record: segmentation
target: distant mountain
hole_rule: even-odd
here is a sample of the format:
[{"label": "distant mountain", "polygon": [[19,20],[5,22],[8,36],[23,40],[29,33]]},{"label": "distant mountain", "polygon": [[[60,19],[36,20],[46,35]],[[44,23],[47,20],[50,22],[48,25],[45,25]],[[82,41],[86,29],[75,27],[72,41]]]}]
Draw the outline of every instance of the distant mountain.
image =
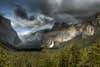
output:
[{"label": "distant mountain", "polygon": [[[39,33],[40,35],[40,39],[39,40],[37,39],[35,40],[33,37],[35,36],[30,37],[33,39],[31,41],[27,41],[24,43],[20,40],[18,36],[16,30],[15,32],[11,25],[10,20],[7,19],[2,16],[0,16],[0,40],[6,43],[7,41],[7,43],[12,44],[13,47],[20,49],[33,49],[31,48],[35,49],[35,48],[37,49],[42,47],[42,45],[45,49],[45,47],[49,48],[53,48],[55,46],[60,46],[61,44],[61,43],[70,41],[71,40],[78,36],[83,37],[81,38],[85,38],[89,36],[93,36],[97,34],[96,33],[100,30],[100,14],[96,14],[96,15],[89,17],[83,21],[84,22],[74,24],[60,23],[55,23],[52,29],[50,30],[45,29],[43,30],[38,31],[35,33],[33,34],[36,34],[38,39],[39,36],[37,34]],[[46,44],[43,43],[45,42]],[[47,46],[44,46],[45,45]]]},{"label": "distant mountain", "polygon": [[11,25],[11,24],[10,20],[2,16],[0,16],[0,40],[6,43],[12,44],[16,44],[20,42],[20,40],[18,36],[17,35],[16,31],[14,31]]},{"label": "distant mountain", "polygon": [[[61,43],[70,41],[71,40],[78,36],[84,38],[95,36],[100,30],[100,14],[95,14],[97,15],[91,16],[89,17],[82,22],[76,24],[72,24],[68,25],[67,23],[55,23],[54,28],[51,29],[53,30],[46,31],[48,30],[44,31],[43,35],[45,36],[43,36],[45,41],[43,42],[46,42],[47,47],[51,48],[55,47],[56,46],[60,46],[61,44]],[[51,46],[52,44],[52,47]]]}]

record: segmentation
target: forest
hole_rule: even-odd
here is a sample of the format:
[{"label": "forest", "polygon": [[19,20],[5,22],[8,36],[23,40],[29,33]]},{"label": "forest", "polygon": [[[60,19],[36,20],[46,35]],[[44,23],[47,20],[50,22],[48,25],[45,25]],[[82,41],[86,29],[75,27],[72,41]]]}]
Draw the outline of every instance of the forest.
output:
[{"label": "forest", "polygon": [[44,49],[41,51],[19,51],[21,52],[16,51],[8,50],[3,47],[3,43],[0,43],[0,67],[100,67],[100,36],[99,34],[93,37],[89,37],[85,39],[78,39],[78,38],[74,40],[73,40],[69,43],[65,43],[66,46],[63,47],[59,49]]}]

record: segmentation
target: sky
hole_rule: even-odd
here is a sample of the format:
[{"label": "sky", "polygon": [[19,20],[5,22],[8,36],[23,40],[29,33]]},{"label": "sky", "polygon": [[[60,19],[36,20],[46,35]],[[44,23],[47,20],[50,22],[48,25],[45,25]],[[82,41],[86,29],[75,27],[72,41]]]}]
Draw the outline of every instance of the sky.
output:
[{"label": "sky", "polygon": [[[49,3],[46,3],[50,5],[50,7],[55,8],[51,11],[57,10],[57,8],[63,10],[67,10],[72,9],[70,10],[74,9],[77,9],[84,10],[82,9],[86,10],[86,9],[90,10],[95,11],[100,9],[100,0],[47,0]],[[6,15],[10,14],[11,16],[11,14],[16,7],[16,4],[21,6],[27,10],[27,13],[31,14],[30,15],[35,13],[33,12],[39,11],[38,8],[40,2],[45,1],[45,0],[0,0],[0,13],[6,14]]]},{"label": "sky", "polygon": [[[70,8],[74,9],[78,8],[82,10],[83,9],[87,9],[85,8],[90,9],[94,9],[99,7],[100,9],[100,0],[46,0],[49,1],[49,5],[50,3],[53,7],[54,5],[54,8],[58,8],[56,7],[62,4],[63,4],[61,8],[62,8],[62,7],[66,9]],[[27,11],[27,12],[31,13],[29,12],[33,13],[35,10],[36,7],[36,10],[39,4],[39,2],[43,1],[41,0],[0,0],[0,12],[6,14],[10,14],[12,10],[14,10],[16,8],[16,4],[17,4],[25,8]]]},{"label": "sky", "polygon": [[[52,24],[51,23],[49,24],[47,24],[46,27],[40,26],[39,26],[33,23],[34,21],[35,20],[30,21],[30,20],[19,18],[21,17],[16,17],[14,11],[16,9],[16,5],[20,5],[21,7],[25,8],[26,11],[29,17],[31,15],[36,17],[36,20],[37,20],[38,16],[40,18],[42,17],[42,19],[41,19],[39,20],[41,21],[37,21],[35,21],[39,23],[39,25],[41,25],[41,22],[45,22],[43,21],[45,20],[41,20],[43,19],[45,19],[47,16],[44,15],[40,9],[38,9],[40,2],[45,1],[45,0],[0,0],[0,14],[2,14],[7,18],[11,20],[11,23],[14,29],[19,35],[23,35],[26,34],[24,35],[30,34],[31,31],[31,34],[33,30],[37,28],[41,29],[41,28],[45,29],[44,28],[50,28],[54,25]],[[71,12],[75,13],[74,12],[73,10],[83,10],[83,11],[87,10],[87,12],[83,14],[89,15],[87,14],[95,13],[98,11],[100,11],[100,0],[47,0],[49,3],[48,2],[49,7],[53,8],[51,10],[51,12],[58,12],[58,14],[58,15],[50,17],[51,19],[55,19],[56,16],[57,18],[58,19],[62,21],[65,17],[67,21],[68,19],[69,21],[69,17],[70,19],[72,18],[71,15],[67,14],[68,13],[64,14],[59,13],[59,11],[66,11],[64,10],[68,11],[72,10]],[[81,14],[77,14],[79,13],[75,14],[75,15],[84,16]],[[29,27],[28,24],[25,23],[29,23],[30,25]],[[60,15],[60,17],[57,16]],[[50,27],[50,24],[52,25]]]}]

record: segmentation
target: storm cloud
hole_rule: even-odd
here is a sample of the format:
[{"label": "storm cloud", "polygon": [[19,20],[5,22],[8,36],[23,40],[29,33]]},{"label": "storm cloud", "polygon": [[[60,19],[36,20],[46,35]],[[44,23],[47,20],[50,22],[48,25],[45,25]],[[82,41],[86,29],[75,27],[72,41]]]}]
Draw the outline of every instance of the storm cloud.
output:
[{"label": "storm cloud", "polygon": [[75,24],[79,23],[80,20],[84,20],[81,18],[86,18],[95,14],[99,12],[100,12],[100,0],[0,0],[0,13],[4,15],[4,17],[5,17],[11,20],[11,23],[16,32],[18,33],[19,37],[23,37],[21,38],[22,40],[25,35],[26,37],[31,35],[31,34],[41,30],[48,29],[52,29],[53,25],[54,27],[55,22],[58,23],[64,22],[65,23],[71,24]]}]

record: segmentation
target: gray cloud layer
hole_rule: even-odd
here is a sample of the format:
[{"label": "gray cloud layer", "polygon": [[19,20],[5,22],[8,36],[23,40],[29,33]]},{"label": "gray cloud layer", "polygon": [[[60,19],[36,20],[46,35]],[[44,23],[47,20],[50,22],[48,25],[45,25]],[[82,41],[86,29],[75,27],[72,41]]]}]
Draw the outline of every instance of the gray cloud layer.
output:
[{"label": "gray cloud layer", "polygon": [[[29,23],[33,22],[33,24],[34,24],[33,20],[34,18],[39,21],[36,22],[39,22],[41,26],[35,27],[41,29],[39,28],[43,27],[44,23],[47,24],[44,22],[48,22],[50,20],[45,18],[49,17],[57,22],[62,22],[71,23],[71,22],[75,23],[75,22],[77,23],[78,21],[77,16],[78,18],[83,17],[87,17],[93,15],[98,12],[100,11],[100,0],[0,0],[0,13],[3,13],[5,17],[9,18],[12,22],[15,25],[13,26],[17,26],[18,28],[23,26],[21,26],[21,25],[27,22]],[[33,33],[32,32],[34,28],[35,30],[34,26],[36,25],[32,25],[31,26],[30,25],[31,29],[28,29],[28,33],[29,32]],[[27,26],[24,28],[29,28],[29,27],[26,23],[24,26]],[[50,29],[53,25],[52,22],[53,21],[49,22],[51,24]],[[17,22],[20,25],[18,26],[16,25]],[[41,15],[45,16],[44,17],[44,18],[42,17],[41,19]],[[19,33],[20,32],[16,30],[16,29],[15,27],[14,29]],[[15,5],[19,5],[19,7],[17,6]],[[19,29],[20,31],[23,29]],[[26,33],[27,31],[24,30]],[[44,28],[46,29],[44,26],[43,30]],[[27,35],[31,34],[30,33],[28,34]],[[39,17],[40,19],[37,18]],[[41,23],[42,21],[43,23]],[[44,25],[46,26],[48,25]],[[48,21],[45,21],[46,20]]]}]

